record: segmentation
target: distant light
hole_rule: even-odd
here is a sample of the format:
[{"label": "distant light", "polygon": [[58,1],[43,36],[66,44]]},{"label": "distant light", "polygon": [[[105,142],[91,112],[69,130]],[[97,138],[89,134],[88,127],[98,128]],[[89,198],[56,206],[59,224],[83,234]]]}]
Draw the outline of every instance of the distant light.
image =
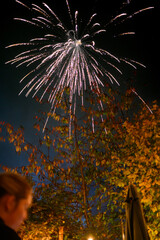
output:
[{"label": "distant light", "polygon": [[88,240],[93,240],[93,238],[91,237],[89,237]]}]

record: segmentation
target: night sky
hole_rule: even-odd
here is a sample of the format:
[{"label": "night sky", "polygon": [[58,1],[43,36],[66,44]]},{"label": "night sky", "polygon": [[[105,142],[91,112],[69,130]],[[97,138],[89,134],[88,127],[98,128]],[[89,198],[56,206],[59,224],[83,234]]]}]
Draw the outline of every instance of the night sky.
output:
[{"label": "night sky", "polygon": [[[112,16],[116,16],[121,6],[127,7],[129,12],[133,12],[145,7],[154,6],[155,8],[138,15],[125,24],[121,26],[122,31],[135,31],[137,35],[117,39],[113,38],[114,33],[112,29],[110,31],[105,37],[99,37],[96,42],[98,46],[107,50],[117,56],[129,57],[141,62],[147,66],[146,70],[140,67],[133,75],[137,92],[149,103],[154,100],[160,100],[160,93],[159,89],[160,85],[159,74],[160,69],[159,64],[159,55],[160,18],[160,7],[159,0],[131,0],[129,5],[126,0],[84,0],[80,1],[74,0],[69,0],[72,11],[79,10],[79,14],[85,23],[86,20],[94,12],[98,12],[97,20],[103,24],[107,23]],[[33,139],[33,127],[35,113],[42,107],[31,98],[31,94],[27,99],[23,93],[20,97],[18,94],[22,87],[19,83],[19,81],[28,71],[24,68],[20,68],[16,69],[15,65],[4,64],[5,62],[11,59],[21,51],[18,47],[7,49],[4,46],[19,42],[24,42],[32,38],[39,36],[39,30],[25,23],[23,23],[13,20],[14,17],[25,17],[29,16],[29,12],[23,7],[13,0],[1,0],[1,15],[0,54],[0,82],[0,121],[10,122],[15,127],[24,126],[27,139]],[[25,162],[25,158],[16,154],[13,147],[6,143],[0,143],[0,164],[5,164],[11,167],[24,164]],[[69,21],[65,0],[46,0],[45,2],[69,25]],[[33,0],[32,2],[41,5],[41,0]],[[29,0],[22,1],[29,5],[32,1]],[[128,78],[133,77],[129,75]]]}]

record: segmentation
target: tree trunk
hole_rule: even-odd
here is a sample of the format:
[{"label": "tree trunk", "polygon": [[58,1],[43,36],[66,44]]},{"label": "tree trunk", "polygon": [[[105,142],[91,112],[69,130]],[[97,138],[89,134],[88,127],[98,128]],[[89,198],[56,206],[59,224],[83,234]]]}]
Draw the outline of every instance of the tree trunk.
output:
[{"label": "tree trunk", "polygon": [[83,165],[82,160],[80,155],[80,151],[78,143],[77,134],[77,126],[75,121],[74,119],[75,137],[75,142],[77,153],[77,157],[79,161],[80,165],[81,174],[82,180],[82,186],[83,198],[84,208],[85,216],[88,228],[90,225],[88,214],[88,209],[87,194],[87,189],[84,175],[83,170]]},{"label": "tree trunk", "polygon": [[64,228],[62,225],[60,228],[59,226],[59,240],[63,240]]}]

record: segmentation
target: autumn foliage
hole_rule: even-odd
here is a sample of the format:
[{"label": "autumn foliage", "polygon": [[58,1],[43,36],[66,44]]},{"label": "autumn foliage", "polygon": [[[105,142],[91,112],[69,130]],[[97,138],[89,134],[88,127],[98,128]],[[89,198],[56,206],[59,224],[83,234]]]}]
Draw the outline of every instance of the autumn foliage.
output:
[{"label": "autumn foliage", "polygon": [[122,227],[125,220],[125,198],[130,181],[136,185],[141,197],[141,201],[143,205],[146,221],[151,239],[157,240],[160,239],[160,129],[160,110],[157,103],[153,102],[151,108],[153,114],[147,111],[145,104],[133,111],[135,107],[129,90],[120,102],[108,95],[101,96],[101,101],[106,104],[103,110],[100,111],[92,106],[95,102],[90,102],[89,106],[81,108],[80,112],[78,116],[72,116],[72,134],[69,136],[69,129],[68,109],[65,103],[61,104],[61,109],[58,114],[49,115],[56,122],[55,126],[49,126],[43,135],[41,131],[43,126],[41,117],[37,115],[34,127],[37,138],[36,144],[27,141],[24,137],[24,128],[15,129],[8,123],[1,122],[1,141],[8,141],[14,145],[17,153],[27,155],[28,161],[28,166],[23,166],[20,171],[30,177],[34,183],[35,194],[34,201],[27,224],[22,226],[21,233],[24,239],[54,239],[58,234],[59,227],[64,226],[65,239],[84,239],[90,233],[94,235],[96,239],[121,239]]}]

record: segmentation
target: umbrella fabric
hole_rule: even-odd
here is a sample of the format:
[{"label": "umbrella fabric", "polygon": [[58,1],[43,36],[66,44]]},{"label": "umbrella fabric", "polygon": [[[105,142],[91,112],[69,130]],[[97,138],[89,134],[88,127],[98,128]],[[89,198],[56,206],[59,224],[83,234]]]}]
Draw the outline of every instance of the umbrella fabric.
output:
[{"label": "umbrella fabric", "polygon": [[146,223],[144,217],[143,211],[140,200],[139,195],[134,185],[132,184],[131,184],[128,189],[128,191],[126,201],[126,225],[125,240],[148,240],[150,239],[148,233]]}]

